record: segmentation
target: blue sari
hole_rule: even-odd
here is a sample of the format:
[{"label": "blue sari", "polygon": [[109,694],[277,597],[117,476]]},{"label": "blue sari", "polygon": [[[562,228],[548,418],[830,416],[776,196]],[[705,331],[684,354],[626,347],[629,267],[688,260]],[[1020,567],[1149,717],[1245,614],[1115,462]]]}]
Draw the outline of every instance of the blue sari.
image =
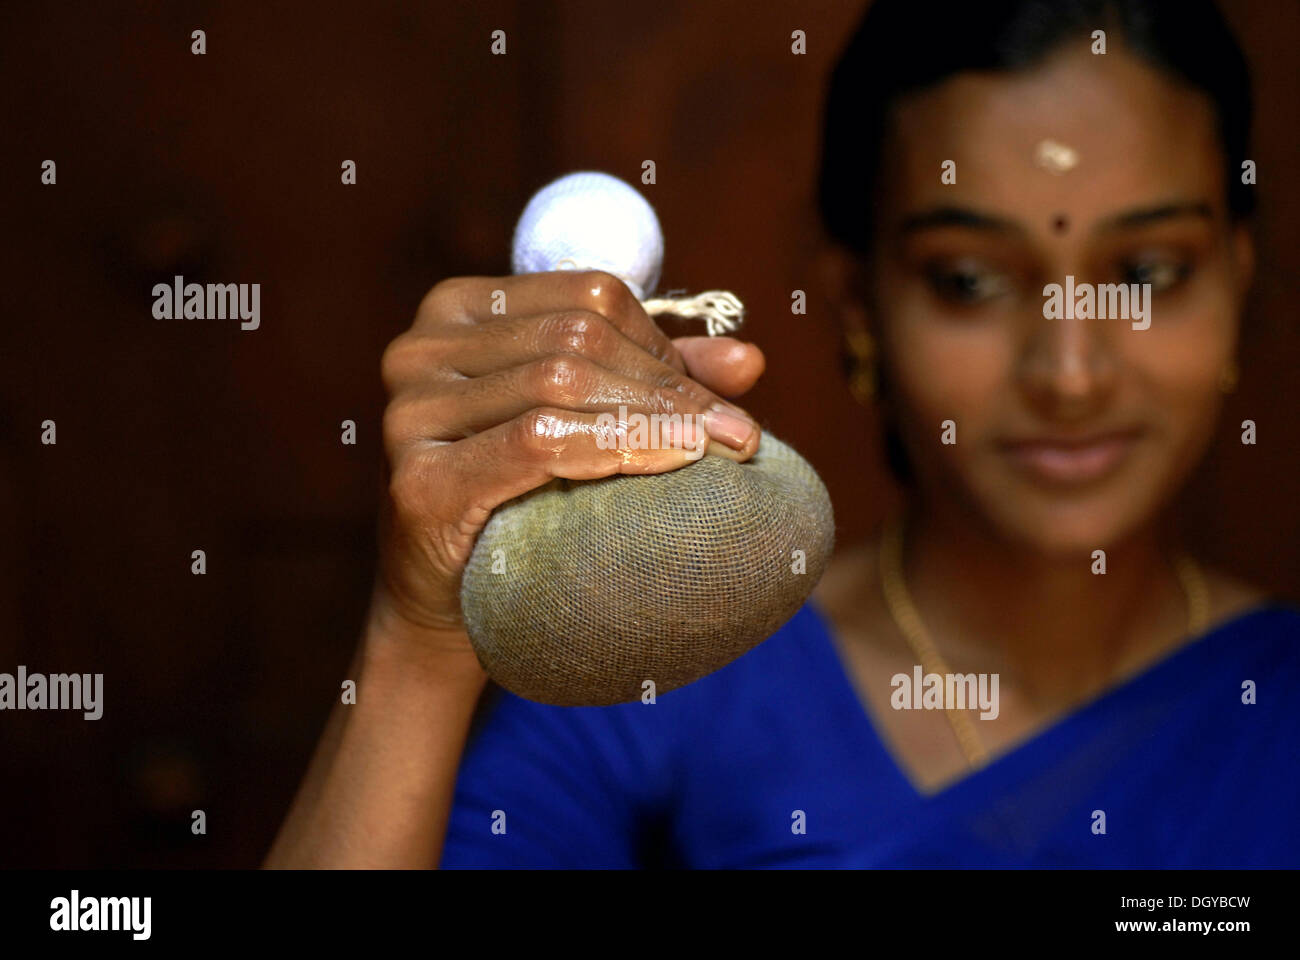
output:
[{"label": "blue sari", "polygon": [[[725,868],[804,867],[1300,867],[1300,611],[1272,601],[1224,623],[933,796],[918,793],[888,753],[852,685],[821,616],[807,605],[768,641],[715,674],[647,703],[585,708],[544,707],[503,692],[469,742],[460,770],[442,865],[446,867]],[[1245,703],[1247,680],[1253,683],[1255,703]]]}]

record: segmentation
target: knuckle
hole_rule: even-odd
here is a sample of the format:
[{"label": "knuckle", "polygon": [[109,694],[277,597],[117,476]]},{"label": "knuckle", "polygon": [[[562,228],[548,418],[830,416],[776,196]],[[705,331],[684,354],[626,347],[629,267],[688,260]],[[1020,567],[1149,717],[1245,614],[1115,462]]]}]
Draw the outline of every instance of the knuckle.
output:
[{"label": "knuckle", "polygon": [[403,333],[391,341],[385,348],[381,357],[380,367],[382,380],[386,390],[390,395],[394,394],[399,386],[405,379],[409,368],[408,357],[411,346],[411,338],[409,333]]},{"label": "knuckle", "polygon": [[467,285],[471,282],[469,278],[461,277],[449,277],[435,284],[423,297],[417,311],[417,316],[422,317],[436,316],[457,308],[462,301]]},{"label": "knuckle", "polygon": [[440,382],[450,379],[445,360],[451,340],[436,334],[407,331],[390,342],[383,352],[380,363],[382,380],[389,398],[395,398],[404,391],[421,384]]},{"label": "knuckle", "polygon": [[562,411],[551,407],[537,407],[516,419],[516,440],[518,447],[531,456],[549,459],[558,456],[563,446],[563,440],[566,433],[566,420]]},{"label": "knuckle", "polygon": [[381,359],[381,374],[385,388],[390,396],[395,396],[414,382],[428,376],[438,365],[438,340],[409,331],[394,339],[385,349]]},{"label": "knuckle", "polygon": [[411,435],[409,407],[410,403],[400,398],[392,401],[386,406],[383,413],[381,427],[384,446],[391,460],[395,458],[396,452],[408,443]]},{"label": "knuckle", "polygon": [[573,354],[556,354],[543,358],[537,365],[537,375],[541,394],[551,402],[561,406],[570,403],[580,395],[590,379],[591,371],[590,363],[581,357]]},{"label": "knuckle", "polygon": [[553,326],[552,345],[560,352],[583,355],[598,355],[608,344],[611,330],[609,321],[599,314],[589,311],[582,310],[565,312],[554,319]]},{"label": "knuckle", "polygon": [[582,272],[582,286],[583,298],[589,309],[605,316],[615,315],[629,308],[637,299],[624,281],[610,272],[599,270]]}]

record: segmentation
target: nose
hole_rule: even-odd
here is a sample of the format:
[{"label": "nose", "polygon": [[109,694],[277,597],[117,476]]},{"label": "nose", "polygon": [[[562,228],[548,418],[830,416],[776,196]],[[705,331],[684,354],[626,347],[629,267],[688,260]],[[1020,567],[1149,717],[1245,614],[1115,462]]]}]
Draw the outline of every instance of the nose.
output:
[{"label": "nose", "polygon": [[1029,319],[1019,362],[1019,381],[1033,403],[1046,415],[1063,419],[1083,418],[1105,404],[1115,384],[1118,364],[1110,338],[1109,321],[1074,316],[1072,310],[1066,309],[1057,317],[1043,317],[1043,310]]}]

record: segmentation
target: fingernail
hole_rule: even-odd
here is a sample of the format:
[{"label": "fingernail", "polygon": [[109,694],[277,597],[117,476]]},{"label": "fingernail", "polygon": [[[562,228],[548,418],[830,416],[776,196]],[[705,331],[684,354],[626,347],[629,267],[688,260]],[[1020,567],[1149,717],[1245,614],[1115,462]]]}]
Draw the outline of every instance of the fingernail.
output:
[{"label": "fingernail", "polygon": [[716,404],[703,414],[705,427],[710,436],[720,439],[736,447],[742,447],[754,431],[754,424],[732,409]]}]

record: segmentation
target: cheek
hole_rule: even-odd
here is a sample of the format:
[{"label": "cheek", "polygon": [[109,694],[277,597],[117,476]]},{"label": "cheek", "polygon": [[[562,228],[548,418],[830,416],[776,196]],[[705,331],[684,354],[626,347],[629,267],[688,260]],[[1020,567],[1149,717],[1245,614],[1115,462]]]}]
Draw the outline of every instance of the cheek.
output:
[{"label": "cheek", "polygon": [[[919,318],[897,325],[892,340],[891,362],[900,414],[909,425],[920,446],[916,455],[928,459],[938,457],[958,464],[977,448],[976,440],[984,436],[1000,414],[1013,353],[1012,340],[1005,327],[988,320],[966,321]],[[941,444],[942,422],[949,419],[956,423],[956,444]]]},{"label": "cheek", "polygon": [[1139,399],[1151,418],[1166,430],[1175,442],[1187,442],[1208,431],[1219,405],[1219,376],[1234,353],[1236,335],[1235,308],[1226,286],[1214,277],[1206,277],[1204,282],[1192,285],[1176,302],[1154,302],[1149,330],[1128,332],[1122,337],[1123,363],[1141,394]]}]

